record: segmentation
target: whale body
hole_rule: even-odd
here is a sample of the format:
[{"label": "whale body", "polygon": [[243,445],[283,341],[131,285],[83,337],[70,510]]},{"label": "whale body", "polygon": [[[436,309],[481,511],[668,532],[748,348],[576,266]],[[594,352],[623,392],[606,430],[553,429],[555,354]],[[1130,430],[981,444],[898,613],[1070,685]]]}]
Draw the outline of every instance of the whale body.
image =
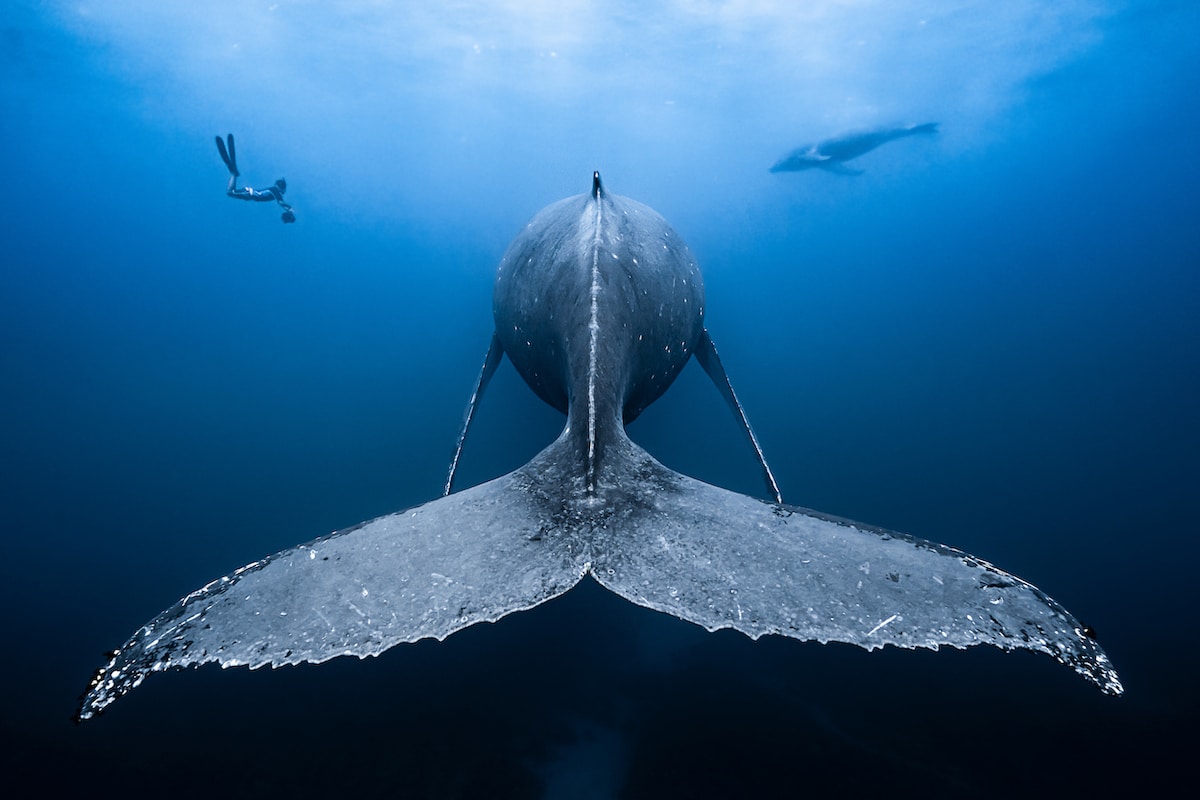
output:
[{"label": "whale body", "polygon": [[821,169],[841,174],[856,175],[862,172],[849,167],[845,163],[891,141],[914,135],[930,135],[938,132],[938,122],[892,128],[880,128],[862,132],[850,133],[796,149],[770,167],[770,172],[802,171],[809,169]]},{"label": "whale body", "polygon": [[[92,718],[155,672],[212,662],[252,668],[376,655],[400,643],[445,638],[458,630],[539,605],[566,592],[582,580],[593,580],[631,602],[714,630],[732,628],[754,638],[771,633],[801,640],[910,648],[965,647],[982,644],[1047,653],[1112,695],[1123,691],[1119,678],[1089,630],[1037,587],[957,549],[785,504],[704,325],[704,291],[699,269],[687,247],[661,216],[643,204],[606,192],[595,173],[591,191],[553,204],[534,217],[508,248],[497,270],[494,293],[495,332],[468,410],[443,498],[360,524],[253,562],[196,590],[137,630],[97,671],[77,713],[77,720]],[[770,500],[765,501],[705,484],[662,465],[627,437],[624,427],[661,394],[694,355],[732,408],[759,460]],[[459,454],[488,381],[504,354],[539,397],[567,414],[560,436],[527,464],[503,477],[452,493]]]}]

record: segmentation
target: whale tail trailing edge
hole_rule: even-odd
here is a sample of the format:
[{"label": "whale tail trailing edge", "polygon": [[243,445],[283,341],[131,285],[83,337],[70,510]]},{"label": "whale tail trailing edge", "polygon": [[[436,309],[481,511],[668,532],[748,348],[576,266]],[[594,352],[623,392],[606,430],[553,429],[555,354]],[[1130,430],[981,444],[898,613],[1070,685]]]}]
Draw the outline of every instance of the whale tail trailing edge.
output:
[{"label": "whale tail trailing edge", "polygon": [[599,501],[578,491],[578,458],[565,435],[523,467],[501,478],[316,540],[250,564],[190,594],[139,629],[96,674],[77,714],[79,721],[95,716],[154,672],[215,662],[227,667],[319,663],[341,655],[373,656],[399,643],[445,637],[465,627],[533,607],[569,591],[585,574],[633,603],[682,618],[710,630],[733,628],[755,639],[767,633],[820,642],[840,641],[872,649],[889,644],[905,648],[967,647],[978,644],[1045,652],[1113,695],[1123,689],[1104,652],[1066,610],[1031,584],[952,548],[720,489],[665,468],[621,433],[599,479]]}]

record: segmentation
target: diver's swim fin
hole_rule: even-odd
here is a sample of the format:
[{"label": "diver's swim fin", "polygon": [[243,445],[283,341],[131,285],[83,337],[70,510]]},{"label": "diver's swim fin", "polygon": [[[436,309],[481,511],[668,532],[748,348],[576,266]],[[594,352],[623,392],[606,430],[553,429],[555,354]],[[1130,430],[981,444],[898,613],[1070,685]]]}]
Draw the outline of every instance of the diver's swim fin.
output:
[{"label": "diver's swim fin", "polygon": [[229,165],[231,170],[234,175],[240,175],[236,162],[236,156],[233,136],[230,132],[227,136],[227,147],[229,158]]},{"label": "diver's swim fin", "polygon": [[219,153],[223,161],[232,175],[236,177],[239,173],[236,164],[233,135],[228,133],[228,150],[225,143],[219,135],[215,137],[216,142]]}]

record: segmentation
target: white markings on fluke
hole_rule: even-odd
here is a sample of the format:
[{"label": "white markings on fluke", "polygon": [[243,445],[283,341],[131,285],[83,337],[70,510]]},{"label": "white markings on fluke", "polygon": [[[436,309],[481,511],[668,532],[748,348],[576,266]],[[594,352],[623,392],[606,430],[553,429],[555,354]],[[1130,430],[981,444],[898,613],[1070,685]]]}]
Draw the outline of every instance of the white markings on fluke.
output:
[{"label": "white markings on fluke", "polygon": [[871,636],[889,624],[897,619],[899,615],[894,614],[889,617],[878,624],[868,632],[867,636]]}]

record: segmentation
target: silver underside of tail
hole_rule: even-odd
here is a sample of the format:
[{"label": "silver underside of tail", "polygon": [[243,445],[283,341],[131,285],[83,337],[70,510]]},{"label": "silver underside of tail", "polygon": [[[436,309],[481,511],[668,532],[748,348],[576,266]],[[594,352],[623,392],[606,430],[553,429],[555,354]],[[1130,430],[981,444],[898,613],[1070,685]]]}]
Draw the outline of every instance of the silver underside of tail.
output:
[{"label": "silver underside of tail", "polygon": [[1066,610],[1032,585],[970,555],[948,547],[720,489],[669,470],[625,438],[591,494],[565,454],[565,437],[519,470],[485,484],[300,545],[244,567],[192,593],[139,629],[96,674],[78,717],[91,718],[156,671],[215,662],[227,667],[319,663],[341,655],[374,656],[400,643],[443,638],[472,624],[493,621],[562,595],[586,575],[633,603],[713,629],[731,628],[754,638],[770,633],[802,640],[846,642],[870,649],[890,645],[908,648],[966,647],[978,644],[1045,652],[1113,695],[1123,689],[1105,654]]}]

